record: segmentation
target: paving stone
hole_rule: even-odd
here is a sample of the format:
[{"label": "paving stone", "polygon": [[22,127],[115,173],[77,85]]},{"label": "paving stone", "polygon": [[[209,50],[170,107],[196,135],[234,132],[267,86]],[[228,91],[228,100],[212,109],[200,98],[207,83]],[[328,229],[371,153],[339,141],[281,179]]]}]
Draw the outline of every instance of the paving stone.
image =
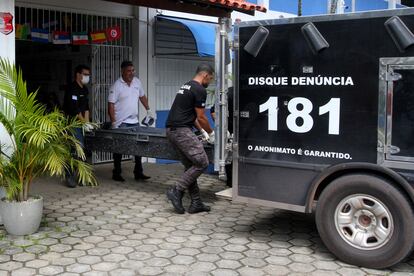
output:
[{"label": "paving stone", "polygon": [[367,274],[363,272],[358,269],[350,268],[342,268],[338,270],[337,269],[337,273],[344,276],[355,276],[363,275]]},{"label": "paving stone", "polygon": [[191,265],[191,269],[194,273],[197,272],[209,272],[214,270],[217,268],[214,264],[210,262],[205,262],[199,261]]},{"label": "paving stone", "polygon": [[286,265],[292,262],[288,257],[275,256],[271,256],[265,259],[268,263],[276,265]]},{"label": "paving stone", "polygon": [[72,249],[72,246],[64,244],[55,244],[57,245],[53,245],[49,247],[50,251],[55,252],[61,253],[69,251]]},{"label": "paving stone", "polygon": [[27,268],[22,268],[12,271],[11,276],[27,276],[34,275],[36,274],[36,270],[35,269]]},{"label": "paving stone", "polygon": [[276,265],[268,265],[262,270],[266,273],[270,275],[275,275],[273,276],[282,275],[287,275],[291,272],[290,271],[286,266]]},{"label": "paving stone", "polygon": [[102,259],[107,262],[116,262],[116,263],[127,260],[127,257],[125,255],[119,254],[110,254],[103,256]]},{"label": "paving stone", "polygon": [[242,264],[240,262],[232,260],[221,260],[217,262],[216,261],[216,265],[220,268],[225,269],[233,269],[233,270],[238,268],[242,266]]},{"label": "paving stone", "polygon": [[255,258],[264,259],[270,255],[265,251],[259,250],[250,250],[243,252],[243,254],[248,257]]},{"label": "paving stone", "polygon": [[100,271],[91,271],[89,272],[84,273],[81,275],[86,276],[108,276],[108,272]]},{"label": "paving stone", "polygon": [[163,273],[163,269],[159,267],[144,267],[138,270],[138,272],[139,275],[161,275],[159,274]]},{"label": "paving stone", "polygon": [[199,261],[214,262],[220,259],[220,258],[217,254],[213,254],[203,253],[196,256],[196,257]]},{"label": "paving stone", "polygon": [[82,264],[86,264],[90,265],[98,263],[102,261],[100,257],[96,256],[84,256],[77,258],[77,262]]},{"label": "paving stone", "polygon": [[101,262],[96,264],[95,264],[91,266],[93,270],[104,271],[110,271],[115,269],[118,268],[119,265],[117,263],[111,262]]},{"label": "paving stone", "polygon": [[232,270],[226,269],[218,269],[213,271],[212,270],[212,275],[217,276],[236,276],[240,274]]},{"label": "paving stone", "polygon": [[64,258],[60,258],[52,261],[51,263],[54,265],[65,266],[70,265],[76,262],[75,258],[70,258],[62,257]]},{"label": "paving stone", "polygon": [[248,267],[244,267],[238,270],[238,272],[243,276],[250,276],[254,275],[255,276],[259,276],[264,275],[264,272],[262,270],[255,268]]},{"label": "paving stone", "polygon": [[315,269],[312,265],[308,264],[300,263],[292,263],[287,266],[292,270],[292,271],[302,273],[309,273],[315,270]]},{"label": "paving stone", "polygon": [[102,256],[105,255],[109,254],[111,251],[110,249],[106,248],[101,248],[97,247],[95,248],[94,248],[87,250],[88,255]]},{"label": "paving stone", "polygon": [[27,247],[32,245],[35,243],[32,240],[22,239],[21,240],[17,240],[13,241],[13,245],[20,247]]},{"label": "paving stone", "polygon": [[339,274],[333,271],[320,270],[316,270],[309,274],[312,276],[334,276],[339,275]]},{"label": "paving stone", "polygon": [[22,267],[22,264],[19,262],[11,261],[7,261],[9,262],[1,263],[0,264],[0,270],[11,271],[17,270],[18,269]]},{"label": "paving stone", "polygon": [[163,268],[164,271],[171,273],[175,273],[181,275],[182,275],[189,271],[189,267],[186,265],[180,265],[176,264],[174,265],[170,265]]},{"label": "paving stone", "polygon": [[27,262],[25,264],[26,267],[33,268],[39,268],[47,266],[49,263],[49,261],[43,260],[35,260]]},{"label": "paving stone", "polygon": [[35,259],[35,255],[30,253],[19,253],[12,256],[14,257],[12,259],[15,261],[21,262],[25,262],[30,261]]},{"label": "paving stone", "polygon": [[0,255],[0,263],[6,262],[11,260],[12,256],[8,255]]},{"label": "paving stone", "polygon": [[63,272],[64,271],[63,267],[55,266],[46,266],[48,267],[43,267],[39,269],[39,273],[43,275],[56,275]]},{"label": "paving stone", "polygon": [[[360,268],[369,275],[390,275],[391,271],[392,270],[386,269],[380,270],[376,269]],[[414,274],[414,271],[413,272]]]},{"label": "paving stone", "polygon": [[38,241],[39,244],[48,246],[53,245],[59,243],[59,240],[58,239],[50,238],[44,238],[46,239],[42,239]]},{"label": "paving stone", "polygon": [[160,249],[162,250],[158,250],[154,252],[153,251],[153,255],[157,257],[170,258],[177,255],[176,251],[172,250],[166,250]]},{"label": "paving stone", "polygon": [[325,270],[335,270],[339,268],[339,267],[335,262],[321,261],[316,261],[311,264],[314,266],[318,269]]},{"label": "paving stone", "polygon": [[192,257],[191,256],[179,255],[180,256],[176,256],[172,258],[171,257],[171,261],[175,264],[182,265],[189,265],[195,262],[195,259]]},{"label": "paving stone", "polygon": [[142,268],[146,266],[145,265],[143,261],[132,260],[128,260],[128,261],[121,262],[120,265],[123,268],[131,269],[135,271],[137,271]]},{"label": "paving stone", "polygon": [[133,270],[127,269],[118,269],[110,271],[109,275],[112,276],[135,276],[136,274],[137,273]]},{"label": "paving stone", "polygon": [[151,258],[145,261],[146,265],[153,267],[163,267],[171,264],[171,261],[168,259],[164,258],[160,258],[154,257],[156,258]]},{"label": "paving stone", "polygon": [[289,260],[290,258],[293,262],[306,263],[311,263],[315,260],[314,259],[313,257],[309,255],[299,254],[293,254],[289,256]]},{"label": "paving stone", "polygon": [[67,267],[66,270],[69,272],[78,273],[82,273],[86,272],[91,271],[91,267],[90,265],[75,263],[77,264],[73,264]]},{"label": "paving stone", "polygon": [[23,248],[17,247],[10,247],[3,250],[5,251],[1,252],[6,255],[14,255],[20,253],[22,253],[24,251]]},{"label": "paving stone", "polygon": [[200,250],[192,248],[182,248],[177,250],[177,253],[181,255],[185,255],[194,256],[200,253]]},{"label": "paving stone", "polygon": [[228,245],[224,247],[224,250],[234,252],[242,252],[247,250],[247,247],[242,245]]},{"label": "paving stone", "polygon": [[29,253],[38,254],[40,254],[48,251],[48,247],[44,245],[35,245],[25,248],[25,251]]},{"label": "paving stone", "polygon": [[51,252],[47,253],[42,255],[41,254],[39,258],[43,260],[49,261],[53,261],[53,260],[61,258],[62,255],[59,253],[54,252]]},{"label": "paving stone", "polygon": [[135,252],[128,254],[128,258],[132,260],[134,260],[143,261],[148,259],[151,258],[151,254],[147,252]]}]

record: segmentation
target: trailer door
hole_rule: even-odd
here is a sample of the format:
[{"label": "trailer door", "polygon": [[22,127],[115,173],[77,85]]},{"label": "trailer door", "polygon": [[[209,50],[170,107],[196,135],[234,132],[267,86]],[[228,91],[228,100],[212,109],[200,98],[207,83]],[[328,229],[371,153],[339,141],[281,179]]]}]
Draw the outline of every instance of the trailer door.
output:
[{"label": "trailer door", "polygon": [[[382,155],[383,153],[384,162],[392,167],[410,169],[414,168],[414,58],[387,58],[381,59],[381,74],[383,82],[380,86],[383,90],[383,101],[380,100],[380,111],[379,122],[380,126],[385,123],[384,132],[384,146],[379,148]],[[381,114],[381,109],[383,110],[385,114]]]}]

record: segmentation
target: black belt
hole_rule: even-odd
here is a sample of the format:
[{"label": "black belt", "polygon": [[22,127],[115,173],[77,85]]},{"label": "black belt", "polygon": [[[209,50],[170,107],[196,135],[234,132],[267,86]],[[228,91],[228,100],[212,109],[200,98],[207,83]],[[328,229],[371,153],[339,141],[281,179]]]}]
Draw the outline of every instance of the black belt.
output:
[{"label": "black belt", "polygon": [[169,127],[170,132],[171,131],[174,131],[181,128],[190,128],[188,127]]}]

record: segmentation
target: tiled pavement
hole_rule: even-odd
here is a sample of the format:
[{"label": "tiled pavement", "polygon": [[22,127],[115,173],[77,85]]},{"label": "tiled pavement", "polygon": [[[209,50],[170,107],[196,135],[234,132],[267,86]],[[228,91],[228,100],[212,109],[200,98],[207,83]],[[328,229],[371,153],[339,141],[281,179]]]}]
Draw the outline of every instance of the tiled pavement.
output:
[{"label": "tiled pavement", "polygon": [[312,216],[237,203],[215,197],[213,193],[226,187],[215,176],[203,175],[199,181],[204,199],[213,207],[211,213],[176,215],[166,200],[164,193],[166,189],[181,173],[182,167],[176,164],[168,165],[145,164],[146,172],[152,176],[151,181],[135,182],[132,178],[132,163],[125,163],[124,168],[127,183],[119,185],[110,180],[111,168],[109,164],[96,166],[100,187],[83,187],[69,189],[55,179],[47,179],[34,184],[34,192],[43,195],[45,199],[44,219],[38,233],[29,236],[17,237],[8,235],[0,227],[0,275],[193,275],[326,275],[414,275],[414,255],[404,262],[388,270],[374,270],[356,267],[340,262],[326,250],[318,236]]}]

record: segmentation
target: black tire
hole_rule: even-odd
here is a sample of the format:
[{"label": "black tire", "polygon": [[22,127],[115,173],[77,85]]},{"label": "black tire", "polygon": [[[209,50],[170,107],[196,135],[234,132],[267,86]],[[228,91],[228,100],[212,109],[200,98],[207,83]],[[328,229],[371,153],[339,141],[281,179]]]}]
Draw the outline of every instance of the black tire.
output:
[{"label": "black tire", "polygon": [[[387,180],[378,176],[367,174],[351,174],[337,178],[325,188],[318,201],[315,215],[318,231],[322,240],[328,249],[342,261],[359,266],[378,269],[389,267],[401,261],[412,252],[414,243],[414,216],[412,207],[407,197]],[[372,206],[385,208],[374,210],[387,211],[382,215],[377,211],[371,213],[367,212]],[[380,226],[387,235],[380,236],[375,230]],[[365,239],[372,234],[379,237]],[[356,234],[363,239],[356,239]],[[347,219],[340,220],[343,216]],[[367,228],[369,233],[365,235]]]}]

